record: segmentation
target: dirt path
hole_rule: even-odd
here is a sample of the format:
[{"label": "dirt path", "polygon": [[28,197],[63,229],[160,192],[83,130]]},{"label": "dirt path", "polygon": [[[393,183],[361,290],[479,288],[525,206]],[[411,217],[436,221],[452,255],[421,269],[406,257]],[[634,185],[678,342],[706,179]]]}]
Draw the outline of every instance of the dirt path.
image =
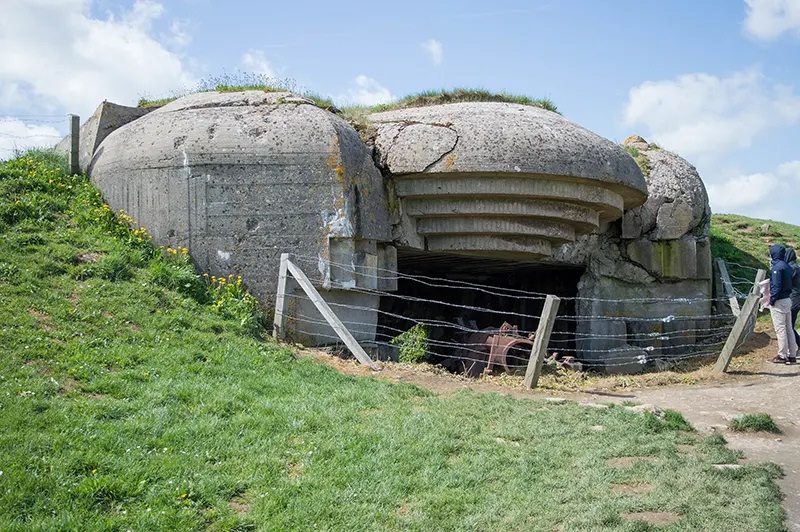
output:
[{"label": "dirt path", "polygon": [[[485,392],[495,392],[520,397],[562,397],[583,402],[614,402],[633,401],[679,411],[701,433],[722,433],[731,448],[743,451],[746,461],[775,463],[783,469],[784,475],[778,483],[784,496],[783,505],[787,515],[786,526],[788,530],[800,532],[800,411],[797,406],[800,395],[800,365],[790,366],[778,365],[767,362],[776,352],[774,335],[764,327],[750,344],[749,353],[735,359],[730,367],[739,369],[725,375],[713,374],[708,367],[698,369],[689,380],[704,382],[698,385],[674,385],[617,389],[599,389],[576,392],[559,392],[547,390],[525,390],[517,380],[510,384],[499,379],[481,380],[469,379],[414,365],[380,364],[382,369],[377,373],[348,361],[316,351],[306,353],[344,373],[372,375],[382,379],[415,384],[446,396],[463,389]],[[779,435],[762,433],[746,434],[729,431],[727,427],[732,418],[746,413],[769,413],[783,432]],[[649,382],[647,375],[637,385]]]}]

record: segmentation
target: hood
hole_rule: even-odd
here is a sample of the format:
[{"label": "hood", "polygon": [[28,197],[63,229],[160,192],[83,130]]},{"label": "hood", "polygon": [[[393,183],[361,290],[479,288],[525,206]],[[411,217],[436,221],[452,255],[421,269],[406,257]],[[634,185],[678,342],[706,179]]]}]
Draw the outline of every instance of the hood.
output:
[{"label": "hood", "polygon": [[773,244],[769,249],[771,257],[773,261],[781,260],[785,260],[786,254],[786,249],[783,245],[779,244]]},{"label": "hood", "polygon": [[794,249],[792,248],[787,248],[786,250],[785,261],[788,263],[795,262],[796,260],[796,253]]}]

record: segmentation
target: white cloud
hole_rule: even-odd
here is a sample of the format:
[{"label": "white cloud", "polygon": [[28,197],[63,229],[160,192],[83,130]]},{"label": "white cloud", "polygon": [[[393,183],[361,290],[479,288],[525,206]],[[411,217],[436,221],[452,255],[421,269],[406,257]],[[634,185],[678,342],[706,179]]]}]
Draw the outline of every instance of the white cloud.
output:
[{"label": "white cloud", "polygon": [[783,220],[792,223],[798,223],[796,206],[794,204],[797,197],[795,191],[800,184],[800,159],[781,164],[773,171],[734,176],[717,184],[706,184],[707,191],[713,212],[737,213],[759,218]]},{"label": "white cloud", "polygon": [[800,97],[787,86],[769,84],[763,75],[755,69],[747,69],[724,79],[704,73],[682,75],[673,80],[659,81],[648,81],[630,90],[629,99],[624,110],[624,122],[627,127],[643,126],[649,130],[641,133],[655,140],[660,144],[688,158],[696,156],[712,159],[734,150],[750,147],[754,139],[767,130],[800,122]]},{"label": "white cloud", "polygon": [[422,47],[428,55],[435,66],[442,65],[444,57],[443,46],[441,42],[434,39],[430,39],[422,43]]},{"label": "white cloud", "polygon": [[[133,104],[143,94],[159,96],[194,85],[195,81],[178,56],[171,52],[152,34],[154,22],[164,15],[164,6],[152,0],[136,0],[130,10],[117,19],[108,14],[105,19],[91,17],[91,0],[4,0],[3,5],[3,20],[14,22],[3,24],[0,33],[0,49],[4,52],[0,64],[0,93],[23,89],[29,102],[27,109],[65,110],[87,118],[104,99],[123,104]],[[0,109],[14,109],[8,104],[0,101]]]},{"label": "white cloud", "polygon": [[395,98],[388,89],[379,84],[377,81],[362,74],[358,76],[354,80],[356,87],[348,89],[345,93],[336,98],[337,102],[344,105],[354,104],[370,106],[393,101]]},{"label": "white cloud", "polygon": [[783,178],[787,178],[794,179],[800,183],[800,160],[796,160],[779,165],[776,171],[777,175]]},{"label": "white cloud", "polygon": [[192,37],[188,29],[189,23],[183,20],[174,20],[171,24],[168,39],[173,45],[179,48],[183,48],[192,42]]},{"label": "white cloud", "polygon": [[785,181],[779,178],[773,173],[754,173],[756,174],[742,175],[728,180],[721,184],[708,184],[707,189],[713,212],[740,212],[744,209],[764,206],[773,199],[778,191],[784,188]]},{"label": "white cloud", "polygon": [[152,0],[136,0],[130,12],[126,13],[123,19],[123,25],[131,27],[143,33],[149,33],[152,28],[152,23],[163,15],[164,11],[164,6]]},{"label": "white cloud", "polygon": [[255,50],[250,50],[242,55],[240,62],[240,68],[245,71],[270,77],[275,77],[275,73],[270,63],[267,59],[263,51]]},{"label": "white cloud", "polygon": [[[33,147],[39,147],[43,146],[48,147],[55,145],[62,137],[57,129],[50,125],[41,125],[26,124],[17,119],[0,119],[0,160],[11,158],[16,150],[23,150]],[[66,123],[66,116],[64,120]]]},{"label": "white cloud", "polygon": [[751,35],[761,40],[773,40],[787,32],[794,32],[800,38],[800,0],[745,0],[747,7],[747,13],[744,23],[745,30]]}]

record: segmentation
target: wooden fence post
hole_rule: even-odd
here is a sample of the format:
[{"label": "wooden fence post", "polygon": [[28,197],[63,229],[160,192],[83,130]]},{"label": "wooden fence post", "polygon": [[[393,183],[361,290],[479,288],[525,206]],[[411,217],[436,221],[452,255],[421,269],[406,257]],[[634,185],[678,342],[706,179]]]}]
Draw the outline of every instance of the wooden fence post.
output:
[{"label": "wooden fence post", "polygon": [[716,259],[722,281],[725,294],[729,299],[731,310],[734,316],[738,317],[740,313],[740,308],[730,278],[725,261],[720,258]]},{"label": "wooden fence post", "polygon": [[527,388],[533,388],[537,386],[543,363],[546,353],[555,320],[560,303],[560,298],[553,295],[548,295],[545,301],[538,327],[534,339],[525,376],[524,383]]},{"label": "wooden fence post", "polygon": [[[754,334],[757,316],[757,312],[751,316],[746,325],[743,337],[744,341],[748,339]],[[753,286],[750,293],[755,294],[760,296],[760,290],[759,283],[765,279],[766,275],[765,270],[759,269],[756,276]]]},{"label": "wooden fence post", "polygon": [[281,254],[280,263],[279,275],[275,305],[275,310],[273,326],[273,338],[277,340],[285,340],[285,326],[287,306],[286,305],[286,289],[288,278],[287,272],[288,268],[289,256],[288,252]]},{"label": "wooden fence post", "polygon": [[76,174],[80,173],[79,154],[80,116],[74,114],[70,114],[70,141],[69,162],[70,174]]},{"label": "wooden fence post", "polygon": [[306,275],[289,260],[287,259],[286,263],[288,271],[294,278],[309,297],[311,301],[334,330],[358,361],[374,370],[379,369],[328,305],[320,295]]},{"label": "wooden fence post", "polygon": [[754,319],[757,312],[758,304],[761,297],[759,294],[749,294],[725,343],[714,367],[714,371],[719,372],[726,372],[734,350],[738,345],[741,339],[745,337],[746,332],[746,328],[749,322]]}]

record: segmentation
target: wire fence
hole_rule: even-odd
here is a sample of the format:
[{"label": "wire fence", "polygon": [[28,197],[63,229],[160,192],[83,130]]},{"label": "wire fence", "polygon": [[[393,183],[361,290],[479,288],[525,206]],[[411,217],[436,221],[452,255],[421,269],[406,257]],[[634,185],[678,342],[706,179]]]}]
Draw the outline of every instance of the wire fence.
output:
[{"label": "wire fence", "polygon": [[[494,368],[512,372],[525,371],[547,293],[461,279],[404,273],[382,268],[371,268],[369,272],[361,271],[352,264],[322,261],[316,256],[292,255],[291,259],[302,271],[349,271],[359,280],[344,293],[349,294],[326,302],[353,334],[379,353],[394,359],[398,353],[415,358],[423,358],[456,372],[477,375],[496,362]],[[613,370],[628,366],[655,367],[664,362],[670,363],[719,355],[734,323],[733,315],[714,312],[717,305],[729,305],[728,297],[665,298],[597,298],[578,295],[574,285],[571,293],[557,294],[562,302],[548,344],[548,356],[554,361],[575,360],[584,368]],[[287,317],[292,328],[318,344],[339,344],[339,338],[313,306],[312,298],[301,291],[290,291]],[[397,290],[362,289],[359,284],[380,286],[382,282],[397,283]],[[510,346],[500,353],[499,344]]]},{"label": "wire fence", "polygon": [[24,153],[27,149],[54,145],[66,135],[60,132],[67,129],[68,125],[67,115],[32,114],[28,115],[6,115],[0,116],[0,128],[5,130],[0,132],[0,156],[14,156]]}]

